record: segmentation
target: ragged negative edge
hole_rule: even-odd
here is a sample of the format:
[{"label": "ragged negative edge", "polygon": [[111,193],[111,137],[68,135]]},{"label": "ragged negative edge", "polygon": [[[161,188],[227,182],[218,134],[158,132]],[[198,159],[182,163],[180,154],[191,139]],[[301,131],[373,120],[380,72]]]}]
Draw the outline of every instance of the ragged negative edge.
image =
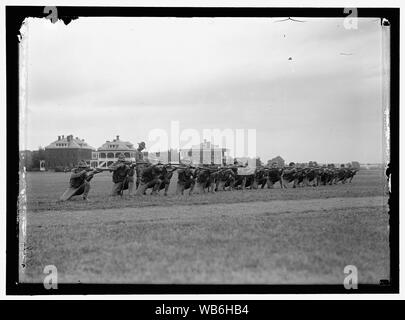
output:
[{"label": "ragged negative edge", "polygon": [[[29,27],[28,19],[25,19],[22,23],[20,30],[19,41],[19,131],[22,138],[19,143],[19,150],[25,150],[26,141],[27,107],[27,79],[28,55],[27,57],[28,49],[28,39]],[[26,227],[27,223],[26,218],[27,209],[26,180],[26,173],[25,156],[20,153],[19,174],[19,191],[18,202],[17,223],[19,227],[19,238],[19,282],[23,281],[25,275],[26,259]]]},{"label": "ragged negative edge", "polygon": [[[21,26],[19,30],[19,35],[17,35],[19,44],[19,96],[19,134],[22,138],[19,142],[19,150],[26,150],[27,134],[27,103],[28,81],[28,64],[29,22],[33,19],[37,19],[39,18],[27,17],[21,22]],[[20,153],[19,174],[19,191],[17,207],[18,207],[17,217],[19,246],[19,262],[18,269],[19,277],[18,282],[24,282],[26,265],[26,252],[27,254],[26,241],[27,213],[27,198],[26,167],[25,162],[26,160],[24,154]],[[39,19],[48,19],[53,23],[54,23],[60,20],[67,26],[72,20],[78,19],[78,17],[71,17],[57,16],[55,21],[52,22],[48,17],[40,18]]]},{"label": "ragged negative edge", "polygon": [[[382,98],[383,120],[383,144],[382,142],[383,150],[383,164],[386,169],[385,176],[385,184],[384,193],[388,195],[387,203],[383,205],[387,205],[388,211],[387,213],[390,217],[391,222],[391,209],[390,205],[391,189],[391,165],[390,142],[390,113],[391,103],[390,98],[391,90],[391,43],[390,35],[391,29],[389,21],[384,18],[381,19],[382,37]],[[390,250],[392,250],[392,244],[390,238]],[[390,275],[391,281],[393,276],[391,273]],[[390,224],[388,226],[389,229]]]},{"label": "ragged negative edge", "polygon": [[[386,168],[389,169],[390,163],[390,78],[391,74],[390,69],[390,30],[391,32],[390,24],[387,19],[383,18],[381,22],[382,30],[382,89],[383,118],[384,120],[383,127],[384,132],[383,143],[384,152],[383,157],[384,157],[383,162]],[[391,179],[387,174],[386,187],[389,195],[391,192]]]}]

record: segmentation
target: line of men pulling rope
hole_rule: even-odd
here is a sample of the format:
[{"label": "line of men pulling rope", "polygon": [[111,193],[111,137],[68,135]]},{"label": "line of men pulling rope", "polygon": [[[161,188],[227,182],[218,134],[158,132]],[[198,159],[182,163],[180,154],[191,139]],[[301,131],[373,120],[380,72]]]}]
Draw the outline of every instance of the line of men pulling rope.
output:
[{"label": "line of men pulling rope", "polygon": [[69,188],[64,192],[60,198],[61,201],[69,200],[76,196],[82,196],[84,200],[86,200],[90,189],[90,182],[94,176],[94,175],[104,171],[108,171],[113,172],[112,178],[114,183],[112,191],[112,195],[123,195],[123,190],[128,189],[130,193],[132,192],[134,183],[134,175],[136,171],[137,176],[136,187],[140,184],[140,166],[145,163],[142,152],[145,148],[145,142],[140,142],[136,151],[135,152],[135,163],[127,163],[123,154],[119,154],[118,161],[107,168],[90,168],[85,161],[80,161],[77,166],[78,167],[72,169],[69,184]]},{"label": "line of men pulling rope", "polygon": [[[79,162],[78,166],[72,170],[70,180],[69,187],[59,199],[63,201],[69,200],[75,196],[82,196],[86,201],[90,188],[90,182],[95,174],[105,171],[112,171],[113,186],[111,196],[122,196],[127,189],[129,195],[134,194],[134,184],[136,188],[135,195],[144,195],[148,189],[152,189],[151,194],[156,194],[162,190],[167,194],[173,173],[177,170],[178,176],[176,194],[183,194],[187,190],[191,196],[196,184],[201,192],[213,192],[221,190],[246,189],[246,188],[255,189],[267,187],[271,188],[279,181],[281,188],[286,188],[291,182],[293,188],[301,186],[315,186],[350,182],[358,170],[352,168],[325,166],[298,167],[294,163],[290,163],[288,167],[279,168],[275,162],[272,166],[257,167],[251,174],[244,174],[239,171],[246,169],[246,165],[239,165],[235,159],[234,164],[220,167],[215,165],[204,165],[195,167],[190,165],[157,164],[153,165],[143,159],[142,151],[146,144],[142,141],[136,151],[135,162],[126,161],[125,156],[120,154],[117,162],[106,168],[90,168],[85,161]],[[136,182],[134,178],[136,172]]]}]

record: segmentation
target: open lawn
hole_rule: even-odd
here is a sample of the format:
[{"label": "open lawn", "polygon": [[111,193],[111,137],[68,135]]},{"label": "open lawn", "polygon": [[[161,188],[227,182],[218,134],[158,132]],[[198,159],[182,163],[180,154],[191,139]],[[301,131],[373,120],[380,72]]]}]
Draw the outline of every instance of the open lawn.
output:
[{"label": "open lawn", "polygon": [[359,171],[352,184],[291,189],[253,190],[222,192],[189,196],[158,196],[126,197],[122,199],[111,199],[107,196],[111,188],[111,175],[104,174],[97,175],[92,182],[91,199],[87,202],[80,200],[62,203],[55,200],[66,187],[69,175],[62,173],[34,173],[27,176],[27,222],[23,265],[20,273],[22,282],[43,282],[43,268],[47,265],[55,265],[58,270],[59,281],[74,283],[244,283],[267,284],[343,284],[345,266],[351,264],[357,266],[360,283],[378,283],[380,279],[389,279],[389,257],[387,199],[384,193],[384,177],[381,171]]}]

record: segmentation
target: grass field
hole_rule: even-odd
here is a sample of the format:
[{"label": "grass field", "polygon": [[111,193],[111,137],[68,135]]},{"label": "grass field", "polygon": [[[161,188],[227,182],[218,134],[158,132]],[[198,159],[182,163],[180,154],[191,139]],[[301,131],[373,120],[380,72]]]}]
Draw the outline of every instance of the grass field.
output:
[{"label": "grass field", "polygon": [[88,202],[77,200],[61,204],[57,199],[67,186],[69,175],[62,173],[33,173],[27,175],[27,198],[26,233],[23,267],[20,274],[22,282],[43,282],[43,268],[47,265],[56,265],[60,282],[80,283],[205,283],[322,284],[327,283],[342,284],[345,276],[343,270],[346,265],[355,265],[358,269],[360,283],[378,283],[380,279],[389,279],[389,262],[388,221],[383,172],[374,170],[359,171],[351,184],[291,189],[251,190],[177,196],[173,194],[156,196],[126,197],[122,199],[112,199],[108,197],[112,184],[110,175],[102,173],[94,178]]}]

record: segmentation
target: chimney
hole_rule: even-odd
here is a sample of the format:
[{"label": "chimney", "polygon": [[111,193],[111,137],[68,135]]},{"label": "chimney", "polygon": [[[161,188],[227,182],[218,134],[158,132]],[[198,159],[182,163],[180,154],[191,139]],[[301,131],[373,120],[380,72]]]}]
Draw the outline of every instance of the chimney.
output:
[{"label": "chimney", "polygon": [[62,139],[64,139],[64,135],[62,135]]},{"label": "chimney", "polygon": [[117,135],[116,138],[117,142],[119,139],[119,135]]},{"label": "chimney", "polygon": [[58,136],[58,141],[62,140],[61,139],[61,136]]}]

